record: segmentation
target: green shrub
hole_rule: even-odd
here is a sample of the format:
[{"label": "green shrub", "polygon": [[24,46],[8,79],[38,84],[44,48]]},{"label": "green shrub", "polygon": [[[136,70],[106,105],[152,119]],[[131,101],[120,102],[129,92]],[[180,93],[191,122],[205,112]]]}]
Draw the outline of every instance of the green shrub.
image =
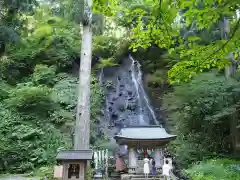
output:
[{"label": "green shrub", "polygon": [[41,22],[40,25],[35,28],[33,33],[29,34],[29,36],[24,37],[14,46],[12,46],[8,49],[7,56],[2,57],[3,61],[1,63],[0,71],[2,78],[6,79],[8,82],[15,83],[20,79],[27,76],[31,75],[34,71],[36,64],[43,64],[56,67],[56,71],[66,71],[71,68],[74,61],[79,58],[79,54],[81,46],[81,42],[79,34],[80,29],[75,27],[74,24],[67,23],[62,20],[61,22],[57,21],[52,24],[48,24],[47,21]]},{"label": "green shrub", "polygon": [[100,64],[98,65],[98,69],[99,68],[110,66],[114,66],[120,63],[120,62],[128,52],[129,45],[129,41],[126,39],[119,39],[115,37],[103,35],[99,36],[95,36],[93,40],[93,56],[98,57],[100,60]]},{"label": "green shrub", "polygon": [[49,67],[45,65],[36,65],[34,71],[34,73],[32,75],[32,82],[33,80],[34,84],[38,85],[42,85],[43,84],[49,86],[53,86],[55,83],[55,79],[56,73],[55,75],[56,69],[54,66]]},{"label": "green shrub", "polygon": [[38,166],[44,164],[50,164],[54,162],[56,153],[58,148],[66,146],[62,136],[59,131],[49,124],[40,123],[43,121],[38,117],[22,116],[21,114],[12,111],[5,108],[4,105],[0,104],[0,136],[1,140],[0,149],[0,172],[6,171],[11,172],[16,172],[21,173],[33,169]]},{"label": "green shrub", "polygon": [[240,162],[238,161],[231,160],[227,159],[217,159],[215,160],[209,160],[204,162],[200,162],[199,164],[194,165],[190,168],[186,170],[186,173],[194,180],[220,180],[218,179],[225,180],[236,180],[240,179]]},{"label": "green shrub", "polygon": [[93,50],[92,54],[95,56],[104,58],[105,59],[110,58],[114,56],[117,50],[118,39],[114,37],[111,37],[102,35],[100,36],[95,36],[93,40]]},{"label": "green shrub", "polygon": [[[56,154],[59,149],[68,149],[72,147],[71,135],[75,121],[77,99],[78,93],[78,78],[72,74],[72,68],[79,60],[79,56],[81,47],[80,26],[71,22],[52,16],[51,11],[47,6],[45,9],[38,8],[33,16],[27,16],[23,15],[24,20],[20,40],[14,44],[8,46],[4,55],[0,57],[0,118],[0,172],[23,173],[44,166],[50,166],[54,164]],[[98,118],[104,98],[104,94],[94,74],[91,83],[91,143],[96,142],[100,137],[96,133],[94,124]],[[117,47],[118,39],[113,37],[101,36],[94,37],[94,54],[107,59],[110,58],[116,65],[115,58]],[[29,24],[33,26],[29,29]]]},{"label": "green shrub", "polygon": [[42,180],[48,179],[49,180],[56,180],[58,179],[54,178],[53,173],[54,175],[54,171],[53,166],[45,166],[41,167],[34,171],[33,174],[30,174],[36,177],[40,177],[41,179]]},{"label": "green shrub", "polygon": [[93,169],[89,168],[87,170],[87,175],[86,180],[92,180],[93,176]]},{"label": "green shrub", "polygon": [[[187,166],[193,162],[204,160],[204,159],[214,157],[221,154],[230,154],[232,151],[232,142],[230,137],[231,133],[231,124],[233,121],[237,121],[237,115],[238,101],[240,100],[239,93],[240,82],[230,78],[228,79],[221,75],[213,72],[208,73],[203,73],[194,78],[191,82],[175,86],[174,91],[164,96],[164,105],[167,110],[169,119],[168,121],[175,125],[174,131],[178,136],[177,140],[173,142],[171,148],[181,165]],[[236,117],[232,116],[236,113]]]},{"label": "green shrub", "polygon": [[162,86],[166,84],[167,84],[168,80],[167,74],[167,70],[158,70],[153,73],[148,75],[147,75],[145,79],[149,86],[156,87]]},{"label": "green shrub", "polygon": [[32,111],[30,112],[35,112],[36,114],[46,112],[52,109],[52,102],[49,95],[50,95],[51,89],[45,86],[32,86],[31,84],[23,83],[24,84],[19,84],[16,88],[11,90],[9,94],[9,98],[5,101],[9,107],[17,108],[18,110],[23,112],[23,111],[27,112]]},{"label": "green shrub", "polygon": [[[39,65],[34,74],[26,80],[33,80],[25,83],[20,83],[15,87],[11,87],[4,98],[4,104],[0,104],[0,136],[1,140],[0,149],[0,172],[7,172],[22,173],[39,167],[45,165],[51,165],[55,163],[55,158],[56,154],[59,149],[67,149],[71,148],[71,134],[75,120],[78,85],[78,78],[72,75],[62,73],[55,76],[54,79],[55,83],[52,88],[44,85],[52,81],[54,71],[50,67]],[[92,120],[91,124],[93,124],[99,114],[104,97],[103,92],[100,87],[97,80],[92,75],[91,90],[91,116]],[[94,126],[91,126],[91,134],[94,139],[93,143],[99,138],[95,132]],[[5,85],[3,84],[2,90],[4,90]],[[42,84],[44,84],[36,86],[33,84]]]}]

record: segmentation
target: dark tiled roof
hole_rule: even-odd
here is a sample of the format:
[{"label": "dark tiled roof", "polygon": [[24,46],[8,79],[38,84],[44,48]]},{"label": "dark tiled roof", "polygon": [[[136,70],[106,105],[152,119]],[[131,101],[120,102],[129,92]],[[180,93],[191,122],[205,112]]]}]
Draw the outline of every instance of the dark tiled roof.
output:
[{"label": "dark tiled roof", "polygon": [[60,151],[57,155],[56,159],[59,160],[91,160],[92,158],[92,152],[93,154],[92,150],[62,150],[64,151]]},{"label": "dark tiled roof", "polygon": [[147,140],[164,139],[171,139],[176,137],[176,135],[172,135],[167,133],[165,129],[159,126],[135,126],[133,127],[128,127],[122,128],[120,132],[115,136],[115,139],[121,138],[130,139]]}]

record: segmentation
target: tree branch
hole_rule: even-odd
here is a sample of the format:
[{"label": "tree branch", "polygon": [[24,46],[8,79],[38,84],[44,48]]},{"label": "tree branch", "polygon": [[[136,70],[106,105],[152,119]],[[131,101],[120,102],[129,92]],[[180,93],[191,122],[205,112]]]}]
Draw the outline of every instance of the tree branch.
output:
[{"label": "tree branch", "polygon": [[216,51],[206,58],[206,60],[210,58],[215,54],[219,52],[231,41],[235,34],[237,30],[239,25],[240,25],[240,18],[237,22],[237,24],[236,24],[232,33],[228,40],[218,49]]}]

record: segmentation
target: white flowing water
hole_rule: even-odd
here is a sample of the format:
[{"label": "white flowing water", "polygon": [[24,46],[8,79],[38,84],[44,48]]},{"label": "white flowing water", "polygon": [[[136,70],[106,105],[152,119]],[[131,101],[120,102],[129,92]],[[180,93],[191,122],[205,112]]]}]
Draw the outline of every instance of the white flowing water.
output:
[{"label": "white flowing water", "polygon": [[[158,122],[154,111],[151,105],[150,104],[148,97],[144,89],[142,79],[142,74],[141,67],[140,63],[136,60],[130,55],[129,58],[132,60],[131,73],[132,80],[136,89],[138,101],[138,104],[140,108],[139,119],[140,125],[145,125],[146,123],[144,120],[144,114],[143,110],[146,104],[146,106],[151,115],[151,117],[155,124],[158,124]],[[143,98],[145,102],[143,104],[141,100],[141,99]]]},{"label": "white flowing water", "polygon": [[140,111],[138,115],[139,117],[139,123],[140,125],[144,125],[146,124],[144,120],[143,110],[142,105],[142,103],[140,99],[140,90],[139,88],[140,86],[138,81],[139,77],[138,79],[139,74],[135,69],[135,65],[136,61],[130,56],[130,57],[132,61],[131,70],[131,74],[132,80],[134,84],[136,90],[138,102],[139,108],[140,106]]}]

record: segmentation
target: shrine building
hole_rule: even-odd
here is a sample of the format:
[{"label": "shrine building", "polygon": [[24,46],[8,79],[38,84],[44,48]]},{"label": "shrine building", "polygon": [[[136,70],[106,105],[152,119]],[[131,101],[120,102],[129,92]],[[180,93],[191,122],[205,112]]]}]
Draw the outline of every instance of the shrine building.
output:
[{"label": "shrine building", "polygon": [[177,136],[175,135],[168,134],[164,128],[160,126],[132,126],[130,127],[126,127],[121,129],[121,130],[114,138],[116,141],[118,145],[127,145],[128,149],[128,173],[131,174],[142,174],[143,172],[143,162],[142,158],[139,158],[139,150],[146,150],[144,151],[150,150],[155,161],[156,169],[157,167],[157,172],[160,173],[162,166],[164,163],[164,159],[163,150],[170,141],[174,140]]}]

